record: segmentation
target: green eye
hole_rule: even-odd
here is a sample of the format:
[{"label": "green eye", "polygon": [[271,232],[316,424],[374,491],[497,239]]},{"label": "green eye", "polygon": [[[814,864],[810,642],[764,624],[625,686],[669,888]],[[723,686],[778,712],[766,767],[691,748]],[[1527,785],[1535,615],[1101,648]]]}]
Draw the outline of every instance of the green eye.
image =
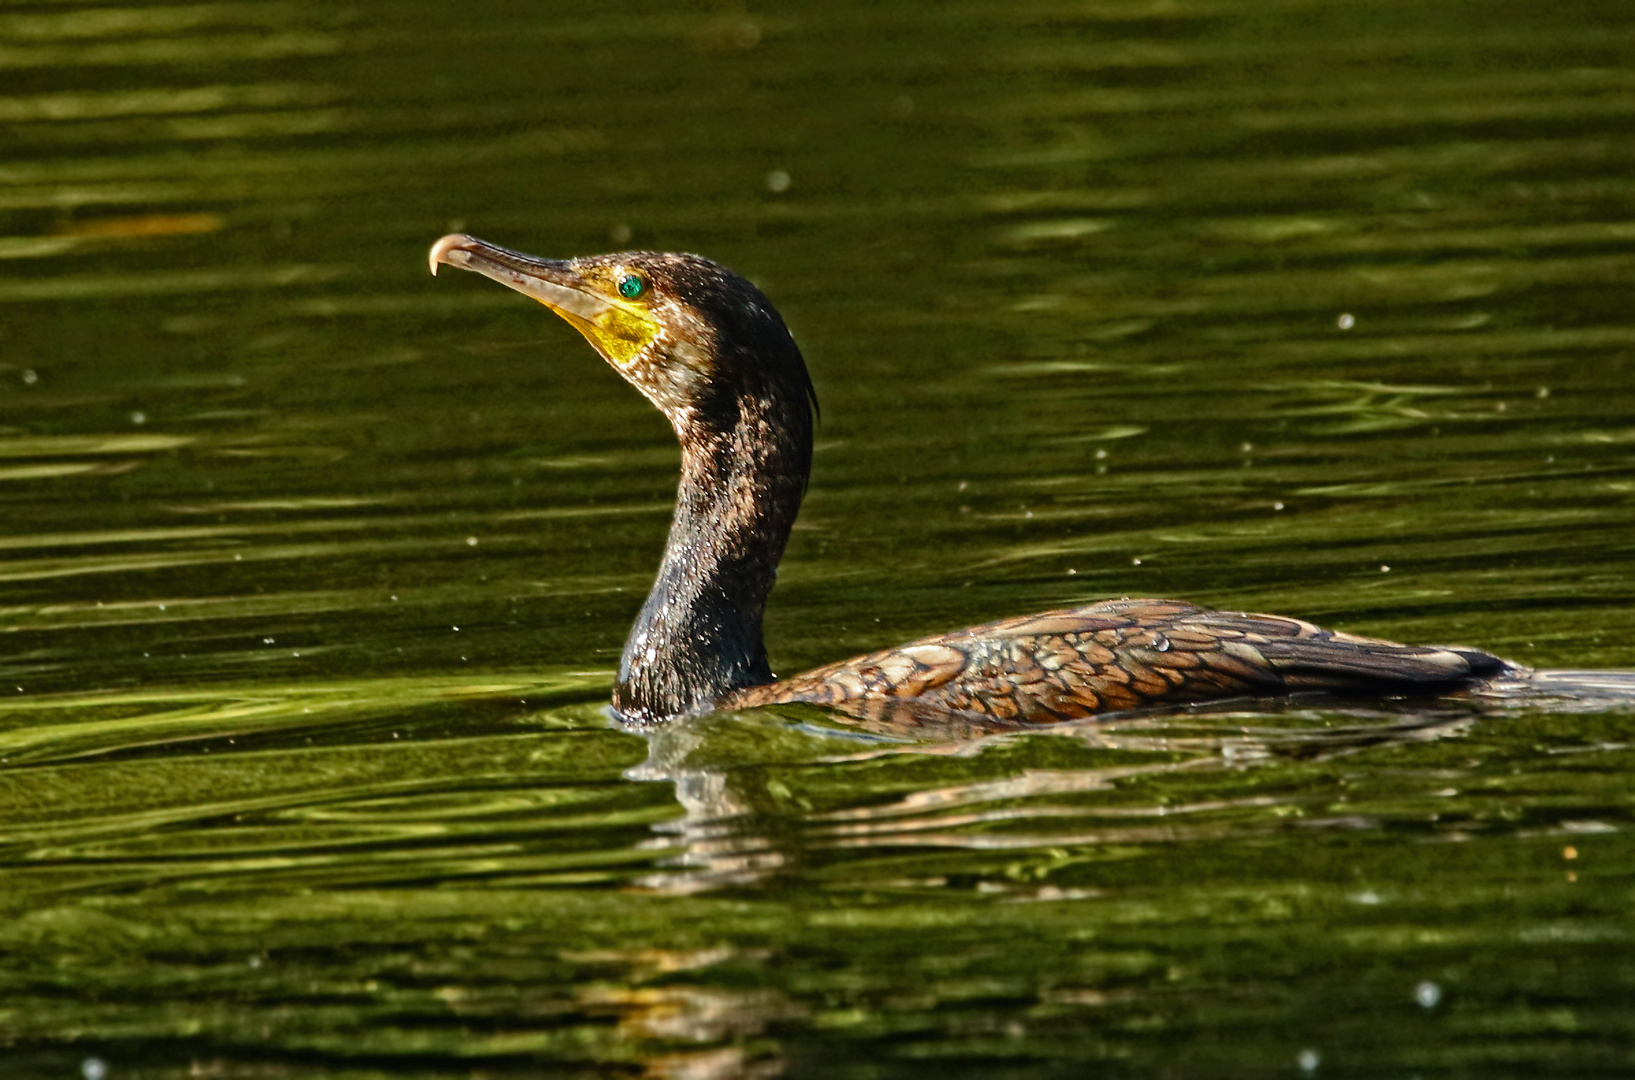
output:
[{"label": "green eye", "polygon": [[627,299],[637,299],[645,290],[645,283],[639,276],[632,274],[627,274],[618,281],[618,290],[621,296]]}]

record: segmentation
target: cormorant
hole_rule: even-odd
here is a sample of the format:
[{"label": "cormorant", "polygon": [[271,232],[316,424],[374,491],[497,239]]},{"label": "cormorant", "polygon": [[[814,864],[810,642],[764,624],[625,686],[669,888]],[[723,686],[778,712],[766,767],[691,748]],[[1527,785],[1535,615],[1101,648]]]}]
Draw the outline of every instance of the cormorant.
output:
[{"label": "cormorant", "polygon": [[1118,711],[1312,690],[1378,696],[1451,691],[1522,671],[1485,652],[1463,647],[1417,647],[1334,632],[1288,617],[1206,610],[1178,601],[1121,599],[1003,620],[923,639],[775,681],[761,635],[764,608],[809,476],[815,397],[805,363],[782,318],[754,284],[697,255],[638,251],[554,261],[519,253],[464,235],[448,235],[433,245],[428,261],[476,271],[544,304],[578,330],[613,368],[668,417],[682,448],[681,476],[671,529],[656,580],[626,642],[613,695],[614,709],[627,721],[647,725],[690,714],[791,702],[812,703],[868,721],[939,718],[991,727],[1058,722]]}]

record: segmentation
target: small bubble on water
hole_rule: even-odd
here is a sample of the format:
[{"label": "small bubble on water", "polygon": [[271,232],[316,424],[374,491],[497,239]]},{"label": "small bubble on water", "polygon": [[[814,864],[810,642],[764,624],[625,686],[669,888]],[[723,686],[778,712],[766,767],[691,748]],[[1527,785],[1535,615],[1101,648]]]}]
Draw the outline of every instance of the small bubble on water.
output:
[{"label": "small bubble on water", "polygon": [[765,183],[768,190],[774,193],[782,193],[788,191],[792,182],[790,174],[783,170],[772,170],[766,174]]},{"label": "small bubble on water", "polygon": [[1315,1073],[1321,1061],[1319,1053],[1312,1049],[1302,1049],[1297,1056],[1297,1065],[1302,1075],[1311,1075]]},{"label": "small bubble on water", "polygon": [[1353,315],[1349,313],[1343,313],[1336,319],[1336,325],[1340,330],[1345,331],[1352,329],[1355,325],[1355,319]]},{"label": "small bubble on water", "polygon": [[1380,572],[1385,573],[1390,572],[1391,568],[1389,565],[1383,564],[1379,567]]},{"label": "small bubble on water", "polygon": [[263,963],[263,958],[257,955],[253,955],[248,960],[248,966],[253,969],[257,969],[261,967]]},{"label": "small bubble on water", "polygon": [[1132,565],[1138,566],[1142,565],[1142,560],[1138,557],[1134,557],[1136,558],[1132,558]]},{"label": "small bubble on water", "polygon": [[1551,393],[1550,389],[1547,387],[1539,387],[1536,391],[1535,396],[1539,399],[1546,399],[1550,397]]},{"label": "small bubble on water", "polygon": [[22,382],[26,385],[34,385],[38,380],[38,375],[36,371],[32,369],[24,369],[21,375]]},{"label": "small bubble on water", "polygon": [[107,1063],[99,1057],[91,1056],[83,1060],[81,1064],[81,1073],[84,1080],[105,1080],[108,1074]]},{"label": "small bubble on water", "polygon": [[1109,456],[1107,451],[1105,448],[1096,450],[1094,457],[1098,460],[1104,460]]},{"label": "small bubble on water", "polygon": [[474,547],[478,545],[478,539],[473,536],[468,536],[465,541],[466,545]]},{"label": "small bubble on water", "polygon": [[144,412],[138,411],[133,411],[130,415],[130,421],[135,425],[144,425],[147,421],[147,416]]},{"label": "small bubble on water", "polygon": [[1281,511],[1285,508],[1285,504],[1282,501],[1272,503],[1274,511]]},{"label": "small bubble on water", "polygon": [[1422,1008],[1429,1009],[1433,1008],[1441,1001],[1442,991],[1436,983],[1428,981],[1422,981],[1415,987],[1414,996],[1416,1001]]}]

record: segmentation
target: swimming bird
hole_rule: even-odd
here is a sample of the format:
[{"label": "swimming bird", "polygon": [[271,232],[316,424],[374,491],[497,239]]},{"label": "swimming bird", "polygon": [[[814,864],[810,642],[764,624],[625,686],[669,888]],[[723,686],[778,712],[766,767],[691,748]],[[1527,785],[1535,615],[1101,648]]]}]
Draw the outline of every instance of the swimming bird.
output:
[{"label": "swimming bird", "polygon": [[941,718],[987,729],[1060,722],[1133,710],[1313,691],[1381,697],[1457,690],[1524,671],[1487,652],[1463,647],[1418,647],[1331,631],[1289,617],[1208,610],[1180,601],[1125,598],[997,621],[844,660],[784,679],[774,679],[761,635],[764,609],[809,477],[816,398],[804,359],[778,312],[756,286],[698,255],[636,251],[561,260],[541,259],[457,233],[439,239],[428,254],[431,272],[446,264],[484,275],[545,305],[579,331],[611,366],[667,417],[681,446],[681,475],[673,518],[657,577],[626,641],[613,694],[613,709],[630,724],[656,724],[690,714],[804,702],[869,722],[924,724]]}]

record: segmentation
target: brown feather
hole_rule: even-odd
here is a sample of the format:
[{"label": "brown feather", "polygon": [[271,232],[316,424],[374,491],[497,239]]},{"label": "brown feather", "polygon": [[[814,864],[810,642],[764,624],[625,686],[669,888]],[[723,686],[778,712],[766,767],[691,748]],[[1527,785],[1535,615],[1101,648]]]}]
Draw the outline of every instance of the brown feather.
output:
[{"label": "brown feather", "polygon": [[879,704],[885,696],[914,714],[972,714],[990,723],[1056,722],[1142,707],[1174,707],[1230,698],[1305,689],[1382,694],[1451,689],[1505,670],[1503,662],[1475,650],[1411,646],[1328,631],[1287,617],[1210,611],[1175,601],[1118,600],[994,622],[821,667],[792,678],[736,691],[719,702],[725,709],[800,702],[824,705],[861,718],[878,719],[892,712]]}]

